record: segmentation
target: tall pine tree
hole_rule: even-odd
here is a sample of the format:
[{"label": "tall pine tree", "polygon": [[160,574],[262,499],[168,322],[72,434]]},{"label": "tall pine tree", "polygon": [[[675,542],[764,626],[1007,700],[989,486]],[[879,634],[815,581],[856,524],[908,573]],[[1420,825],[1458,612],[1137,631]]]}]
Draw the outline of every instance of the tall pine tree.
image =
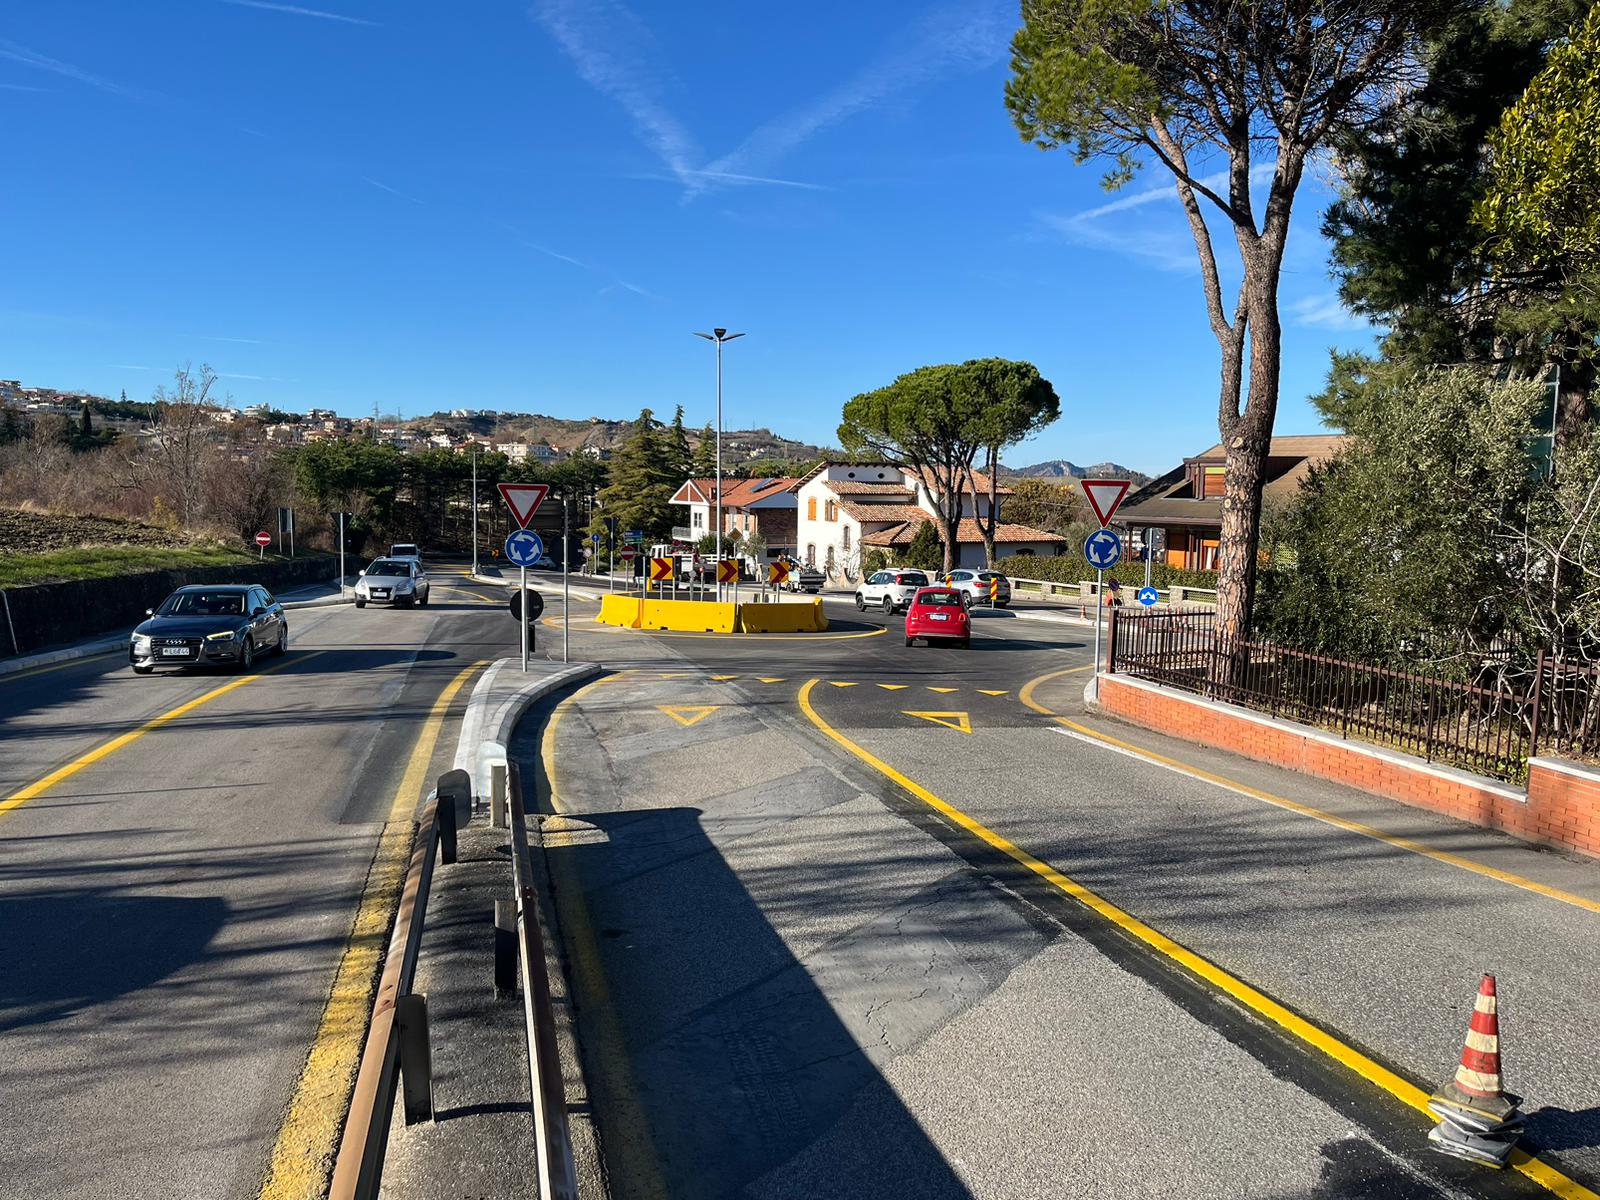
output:
[{"label": "tall pine tree", "polygon": [[632,530],[643,531],[647,544],[670,540],[676,514],[670,499],[682,482],[685,472],[676,467],[672,433],[661,429],[648,408],[642,411],[628,440],[615,450],[610,461],[610,484],[598,493],[596,515],[590,531],[604,533],[604,518],[617,518],[620,533]]}]

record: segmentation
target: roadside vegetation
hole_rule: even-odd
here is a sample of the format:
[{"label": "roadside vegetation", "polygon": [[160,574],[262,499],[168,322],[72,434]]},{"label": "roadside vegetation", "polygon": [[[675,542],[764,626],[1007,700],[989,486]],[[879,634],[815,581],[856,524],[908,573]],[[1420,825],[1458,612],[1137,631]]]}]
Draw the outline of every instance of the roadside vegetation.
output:
[{"label": "roadside vegetation", "polygon": [[257,555],[238,546],[203,538],[186,538],[169,529],[131,521],[100,517],[84,517],[0,508],[0,587],[17,587],[41,583],[112,577],[133,572],[195,566],[225,566],[253,561]]}]

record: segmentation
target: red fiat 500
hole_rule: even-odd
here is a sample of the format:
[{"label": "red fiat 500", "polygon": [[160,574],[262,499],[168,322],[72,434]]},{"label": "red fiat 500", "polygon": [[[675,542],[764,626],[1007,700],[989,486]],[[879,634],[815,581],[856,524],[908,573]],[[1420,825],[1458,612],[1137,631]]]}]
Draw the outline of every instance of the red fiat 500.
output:
[{"label": "red fiat 500", "polygon": [[931,644],[936,639],[956,640],[964,649],[970,645],[970,619],[960,592],[950,587],[919,588],[906,611],[905,626],[906,646],[912,646],[919,636]]}]

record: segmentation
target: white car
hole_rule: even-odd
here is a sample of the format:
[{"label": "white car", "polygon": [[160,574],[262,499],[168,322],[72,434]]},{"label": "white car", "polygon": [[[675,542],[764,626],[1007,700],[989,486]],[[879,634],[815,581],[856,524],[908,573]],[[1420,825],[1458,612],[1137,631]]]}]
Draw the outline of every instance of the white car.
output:
[{"label": "white car", "polygon": [[367,603],[389,604],[395,607],[427,606],[430,588],[427,576],[419,561],[408,557],[388,557],[376,560],[361,572],[355,590],[354,607],[364,608]]},{"label": "white car", "polygon": [[940,581],[962,593],[969,604],[988,605],[992,603],[1001,608],[1008,606],[1011,599],[1011,587],[1009,579],[999,572],[986,569],[957,569],[946,574]]},{"label": "white car", "polygon": [[886,614],[908,607],[918,589],[930,586],[930,579],[924,571],[913,569],[891,569],[878,572],[863,581],[856,590],[855,601],[858,610],[879,606]]}]

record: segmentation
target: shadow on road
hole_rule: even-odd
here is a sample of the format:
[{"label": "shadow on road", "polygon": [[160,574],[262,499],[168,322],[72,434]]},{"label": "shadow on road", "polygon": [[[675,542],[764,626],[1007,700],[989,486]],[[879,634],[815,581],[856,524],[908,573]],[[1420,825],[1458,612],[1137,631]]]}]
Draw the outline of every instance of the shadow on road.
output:
[{"label": "shadow on road", "polygon": [[[880,1072],[873,1053],[892,1055],[889,1032],[876,1044],[846,1027],[835,1007],[843,993],[868,991],[867,966],[901,931],[871,931],[855,943],[829,946],[804,964],[795,957],[708,835],[698,808],[659,808],[584,815],[582,834],[548,836],[545,853],[557,890],[586,1068],[600,1121],[613,1195],[622,1200],[651,1193],[692,1197],[856,1195],[923,1200],[968,1200],[971,1193]],[[581,917],[562,899],[574,890],[590,892]],[[831,972],[832,1000],[816,986],[816,971]],[[998,931],[968,929],[975,946]],[[639,903],[652,896],[660,903],[646,912]],[[874,1025],[870,1006],[863,1004],[866,1028]]]},{"label": "shadow on road", "polygon": [[100,889],[85,889],[0,898],[0,1032],[57,1020],[124,994],[144,989],[205,956],[209,945],[229,917],[229,905],[219,896],[195,897],[125,894]]}]

